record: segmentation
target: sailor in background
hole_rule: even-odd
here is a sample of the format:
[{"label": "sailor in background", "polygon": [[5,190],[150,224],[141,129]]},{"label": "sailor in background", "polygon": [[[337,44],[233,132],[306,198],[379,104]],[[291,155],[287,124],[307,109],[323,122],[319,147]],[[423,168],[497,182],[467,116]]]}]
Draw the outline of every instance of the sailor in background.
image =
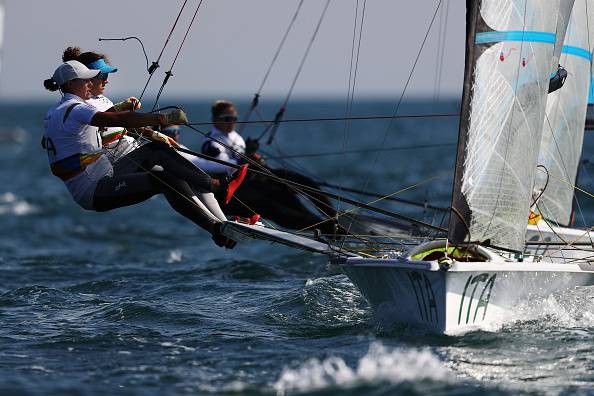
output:
[{"label": "sailor in background", "polygon": [[[309,200],[320,213],[315,213],[306,207],[297,191],[286,184],[260,174],[251,173],[236,193],[237,199],[225,206],[225,214],[250,218],[257,213],[283,227],[296,230],[304,229],[313,226],[309,229],[320,229],[325,235],[343,231],[335,226],[333,221],[327,219],[335,217],[336,213],[328,199],[323,194],[309,193]],[[203,141],[201,148],[202,153],[220,160],[239,165],[247,163],[246,157],[280,178],[318,189],[318,185],[311,179],[298,173],[284,169],[275,169],[267,166],[258,151],[259,145],[257,140],[248,138],[246,142],[235,129],[237,118],[237,111],[234,103],[224,100],[216,100],[211,107],[213,128]],[[233,168],[197,157],[186,155],[195,165],[212,175],[228,174]],[[179,140],[179,127],[172,127],[161,131],[171,137]]]},{"label": "sailor in background", "polygon": [[[46,150],[52,173],[63,181],[75,201],[85,210],[106,211],[139,203],[159,193],[164,195],[174,210],[211,233],[217,245],[231,248],[236,244],[222,235],[220,229],[222,220],[208,210],[195,194],[195,189],[204,192],[216,192],[222,201],[229,201],[248,170],[244,167],[228,182],[212,178],[206,174],[198,171],[192,164],[180,156],[169,146],[161,142],[151,142],[125,155],[113,165],[108,158],[101,142],[98,128],[116,127],[135,128],[156,125],[184,124],[188,122],[184,111],[176,110],[162,114],[145,114],[134,112],[103,112],[85,102],[91,97],[92,80],[102,72],[97,69],[89,69],[80,62],[73,60],[64,63],[57,68],[52,77],[44,81],[44,87],[51,91],[61,91],[62,97],[58,103],[50,108],[44,121],[45,131],[41,146]],[[158,165],[160,170],[152,169]]]}]

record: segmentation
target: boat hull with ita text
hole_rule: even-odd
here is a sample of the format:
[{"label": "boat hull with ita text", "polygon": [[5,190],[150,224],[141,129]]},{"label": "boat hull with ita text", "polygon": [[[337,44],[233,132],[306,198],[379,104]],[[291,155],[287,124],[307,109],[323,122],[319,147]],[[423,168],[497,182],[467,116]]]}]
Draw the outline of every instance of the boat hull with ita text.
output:
[{"label": "boat hull with ita text", "polygon": [[488,262],[449,262],[445,265],[436,261],[411,260],[409,254],[397,259],[346,258],[339,264],[342,269],[362,293],[371,306],[377,324],[383,328],[401,325],[419,326],[432,332],[449,334],[476,328],[489,328],[505,322],[519,304],[535,298],[539,299],[573,287],[594,284],[594,265],[584,260],[570,263],[515,261],[493,254]]}]

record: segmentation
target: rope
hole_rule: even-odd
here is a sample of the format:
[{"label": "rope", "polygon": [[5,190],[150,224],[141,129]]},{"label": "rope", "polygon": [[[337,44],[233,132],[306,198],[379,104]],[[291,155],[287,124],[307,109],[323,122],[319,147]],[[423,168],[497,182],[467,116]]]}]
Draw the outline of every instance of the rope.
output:
[{"label": "rope", "polygon": [[[345,118],[350,117],[352,113],[352,106],[353,104],[356,85],[359,61],[360,49],[362,37],[364,18],[365,14],[366,0],[363,2],[361,21],[359,28],[359,37],[355,57],[355,46],[357,26],[359,6],[359,0],[357,0],[355,7],[355,11],[350,61],[349,74],[349,79],[347,93],[347,105],[345,111]],[[342,152],[346,151],[349,143],[349,134],[350,124],[349,120],[345,120],[343,135]],[[344,174],[344,166],[340,166],[340,177],[342,178]],[[341,205],[341,201],[338,201],[337,209],[339,210]],[[351,223],[347,232],[351,229]]]},{"label": "rope", "polygon": [[275,120],[271,129],[270,130],[270,135],[267,144],[270,145],[274,139],[277,129],[278,131],[279,121],[283,118],[286,107],[292,94],[294,88],[303,68],[303,67],[318,33],[325,16],[327,10],[331,1],[332,0],[327,0],[317,24],[313,34],[309,42],[305,52],[301,60],[300,64],[291,84],[290,88],[284,101],[276,115]]},{"label": "rope", "polygon": [[[246,114],[243,121],[249,121],[253,112],[254,112],[259,103],[259,98],[262,90],[276,61],[285,42],[296,20],[302,6],[304,0],[300,0],[299,4],[285,32],[269,66],[261,83],[259,88],[252,101],[250,108]],[[246,124],[244,122],[240,127],[239,133],[241,134],[245,128]]]},{"label": "rope", "polygon": [[149,72],[149,76],[140,96],[139,95],[139,100],[141,100],[149,84],[155,70],[160,66],[159,62],[163,54],[165,49],[168,44],[183,11],[185,7],[188,0],[184,0],[183,4],[168,35],[159,55],[156,61],[153,62],[151,66],[148,70]]},{"label": "rope", "polygon": [[[272,173],[272,172],[258,162],[253,160],[244,154],[239,152],[232,147],[202,131],[188,124],[189,128],[197,132],[207,138],[218,143],[229,150],[233,152],[246,162],[262,170],[258,171],[252,168],[248,169],[252,172],[258,173],[271,178],[276,179],[280,182],[285,184],[293,191],[299,195],[316,202],[327,208],[327,204],[314,197],[295,188],[294,185],[300,186],[296,182],[289,182],[293,185],[289,184],[288,180],[280,178]],[[218,159],[188,150],[182,150],[183,151],[189,154],[210,160],[210,161],[217,162],[235,169],[239,169],[239,165],[219,160]],[[318,207],[327,218],[328,214]],[[323,194],[324,192],[320,190],[316,190],[319,194]]]},{"label": "rope", "polygon": [[[278,120],[274,119],[273,120],[247,121],[236,121],[235,124],[256,124],[287,123],[310,122],[325,122],[351,120],[383,120],[404,119],[427,118],[436,118],[459,117],[461,113],[446,113],[442,114],[424,114],[402,115],[398,116],[394,115],[388,116],[364,116],[342,117],[327,117],[309,118],[287,119]],[[212,125],[216,122],[210,121],[204,121],[202,122],[188,123],[189,126],[205,126]]]},{"label": "rope", "polygon": [[172,63],[169,69],[165,74],[165,77],[159,90],[152,109],[154,111],[158,104],[158,102],[166,84],[171,76],[173,76],[172,70],[179,56],[188,35],[196,17],[199,10],[204,0],[200,0],[184,36]]},{"label": "rope", "polygon": [[[389,131],[392,126],[397,113],[399,109],[414,72],[419,59],[438,12],[439,11],[442,0],[439,1],[422,42],[412,67],[410,71],[404,88],[396,104],[393,112],[392,117],[389,117],[389,122],[385,131],[384,136],[382,142],[379,146],[384,146],[386,142]],[[372,170],[376,168],[379,156],[375,155],[373,163]],[[363,190],[366,190],[369,184],[369,178],[367,178]]]},{"label": "rope", "polygon": [[277,156],[273,156],[271,155],[266,158],[275,160],[301,158],[309,158],[329,156],[351,154],[375,152],[390,151],[415,150],[437,148],[442,148],[456,146],[456,143],[439,143],[437,144],[416,145],[406,146],[399,146],[384,148],[358,149],[339,151],[334,151],[314,153],[304,154],[300,154]]},{"label": "rope", "polygon": [[[265,170],[263,171],[250,168],[249,171],[253,173],[260,174],[267,177],[290,186],[296,187],[295,191],[301,195],[304,195],[303,191],[299,191],[299,189],[311,192],[337,200],[339,199],[345,202],[358,207],[410,222],[424,227],[440,231],[445,231],[445,229],[393,212],[385,210],[380,208],[372,207],[367,204],[338,195],[282,178],[275,175],[261,165],[242,154],[237,153],[256,166]],[[199,153],[186,149],[177,148],[177,150],[218,163],[222,164],[235,169],[240,169],[239,165],[224,161]],[[378,199],[371,201],[371,203],[376,203],[386,198],[408,190],[429,181],[442,176],[451,172],[445,172],[421,182]],[[233,150],[232,148],[228,147],[222,142],[212,138],[210,138],[227,148]],[[196,129],[192,128],[205,136],[208,135]],[[324,221],[332,220],[330,218]]]},{"label": "rope", "polygon": [[257,92],[258,96],[261,92],[279,55],[282,48],[296,20],[302,6],[304,0],[300,0],[297,8],[286,30],[276,51],[270,64],[260,85]]},{"label": "rope", "polygon": [[[370,205],[381,201],[393,196],[417,187],[428,182],[439,178],[451,173],[450,170],[431,177],[422,181],[409,186],[392,193],[371,201],[366,204],[344,198],[341,198],[344,202],[358,206],[342,213],[350,213],[362,209],[366,209],[397,218],[438,231],[447,232],[446,229],[413,219],[403,215],[386,211],[382,209],[369,206]],[[298,231],[303,231],[312,227],[323,223],[324,221]],[[330,194],[326,193],[329,198],[333,198],[334,194]]]}]

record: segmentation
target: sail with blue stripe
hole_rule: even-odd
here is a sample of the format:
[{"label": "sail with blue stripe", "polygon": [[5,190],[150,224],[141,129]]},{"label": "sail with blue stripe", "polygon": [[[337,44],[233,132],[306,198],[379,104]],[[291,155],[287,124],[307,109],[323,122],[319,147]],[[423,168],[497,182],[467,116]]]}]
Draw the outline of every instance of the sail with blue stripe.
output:
[{"label": "sail with blue stripe", "polygon": [[549,82],[557,39],[557,26],[560,12],[570,13],[571,9],[564,0],[467,0],[467,24],[466,63],[456,166],[448,239],[455,244],[470,242],[489,243],[496,246],[519,251],[523,249],[545,113]]},{"label": "sail with blue stripe", "polygon": [[537,203],[540,214],[546,219],[559,225],[570,225],[574,194],[574,189],[582,148],[587,105],[590,89],[592,53],[591,45],[594,36],[589,35],[588,29],[594,22],[594,0],[575,0],[561,55],[560,62],[569,73],[564,85],[561,89],[548,95],[546,117],[544,123],[538,164],[542,166],[537,173],[534,191],[535,198],[540,197]]}]

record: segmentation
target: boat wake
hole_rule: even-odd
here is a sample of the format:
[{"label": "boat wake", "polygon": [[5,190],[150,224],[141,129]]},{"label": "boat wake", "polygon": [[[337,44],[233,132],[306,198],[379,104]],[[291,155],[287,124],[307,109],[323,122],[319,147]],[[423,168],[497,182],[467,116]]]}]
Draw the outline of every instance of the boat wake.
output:
[{"label": "boat wake", "polygon": [[307,392],[324,390],[335,388],[351,389],[363,387],[380,383],[399,384],[406,382],[430,381],[446,381],[450,376],[450,372],[436,354],[425,348],[421,349],[389,349],[377,341],[370,345],[369,350],[357,363],[355,368],[351,368],[341,357],[333,356],[321,361],[317,359],[310,359],[296,368],[284,368],[274,386],[277,395],[284,395],[290,392]]},{"label": "boat wake", "polygon": [[594,328],[594,300],[591,296],[594,291],[594,286],[583,286],[574,288],[565,292],[538,298],[534,298],[521,302],[513,309],[501,314],[492,322],[462,329],[447,334],[455,336],[463,335],[473,331],[498,332],[514,331],[534,327],[552,329]]},{"label": "boat wake", "polygon": [[504,330],[510,327],[521,327],[525,324],[531,324],[536,322],[541,326],[548,328],[565,328],[569,329],[576,328],[594,328],[594,300],[591,296],[594,291],[594,287],[590,286],[579,287],[569,290],[562,294],[553,295],[540,299],[527,301],[520,304],[518,306],[506,321],[502,321],[501,326]]}]

